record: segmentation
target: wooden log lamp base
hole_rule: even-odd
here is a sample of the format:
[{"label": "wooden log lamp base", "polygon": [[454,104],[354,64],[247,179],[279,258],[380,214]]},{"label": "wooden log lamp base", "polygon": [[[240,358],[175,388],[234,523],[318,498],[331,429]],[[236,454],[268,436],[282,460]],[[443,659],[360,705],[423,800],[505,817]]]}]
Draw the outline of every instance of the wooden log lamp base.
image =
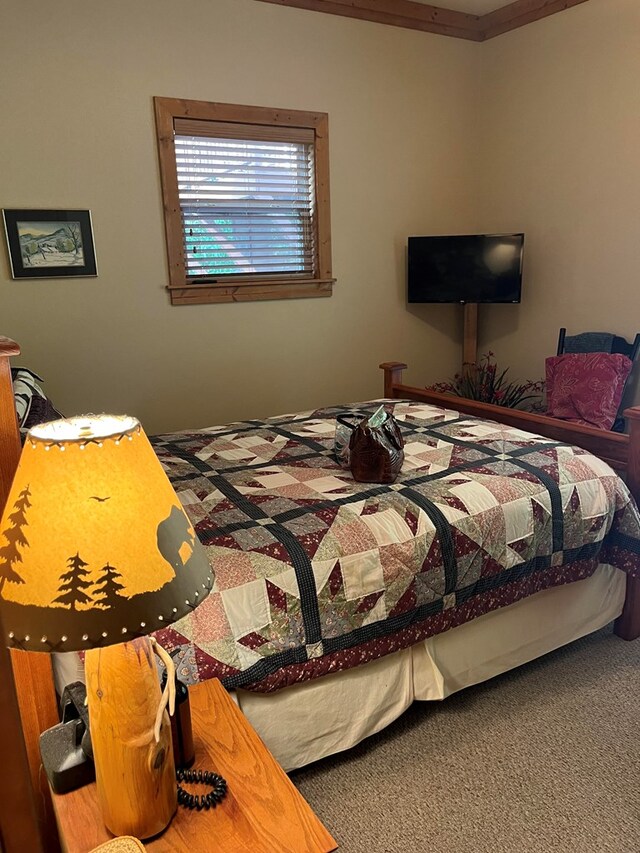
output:
[{"label": "wooden log lamp base", "polygon": [[169,718],[165,710],[162,716],[159,741],[155,740],[154,729],[156,716],[161,700],[161,692],[151,640],[145,637],[130,642],[87,651],[85,658],[87,693],[98,797],[105,825],[115,835],[130,835],[143,839],[157,835],[168,825],[177,808],[177,788]]}]

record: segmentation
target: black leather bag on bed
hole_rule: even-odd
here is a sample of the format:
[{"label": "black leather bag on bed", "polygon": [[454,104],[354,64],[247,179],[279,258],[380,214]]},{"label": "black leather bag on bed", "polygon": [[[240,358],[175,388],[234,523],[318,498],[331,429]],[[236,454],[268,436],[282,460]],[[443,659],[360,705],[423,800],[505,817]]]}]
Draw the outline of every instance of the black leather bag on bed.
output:
[{"label": "black leather bag on bed", "polygon": [[386,417],[380,425],[371,425],[372,416],[364,418],[355,426],[343,417],[337,417],[338,421],[352,430],[349,446],[349,461],[352,474],[356,481],[372,483],[393,483],[401,469],[404,458],[404,441],[398,425],[392,414],[386,413]]}]

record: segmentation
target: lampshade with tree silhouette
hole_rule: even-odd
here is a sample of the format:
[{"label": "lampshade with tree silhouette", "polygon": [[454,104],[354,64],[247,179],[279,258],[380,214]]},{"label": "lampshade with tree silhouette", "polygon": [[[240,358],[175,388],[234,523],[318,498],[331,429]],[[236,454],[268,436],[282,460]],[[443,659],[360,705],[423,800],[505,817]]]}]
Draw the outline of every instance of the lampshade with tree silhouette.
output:
[{"label": "lampshade with tree silhouette", "polygon": [[213,579],[207,556],[139,423],[133,418],[104,416],[57,421],[33,428],[28,435],[0,525],[0,602],[8,646],[37,651],[60,651],[84,649],[129,640],[172,623],[199,604],[211,589]]}]

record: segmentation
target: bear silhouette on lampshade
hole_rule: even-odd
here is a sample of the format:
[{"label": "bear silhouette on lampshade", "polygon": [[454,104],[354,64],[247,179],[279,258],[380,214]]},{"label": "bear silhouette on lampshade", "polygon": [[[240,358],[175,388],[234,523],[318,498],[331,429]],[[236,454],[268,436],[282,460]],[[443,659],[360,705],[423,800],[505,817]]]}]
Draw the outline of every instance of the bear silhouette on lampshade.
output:
[{"label": "bear silhouette on lampshade", "polygon": [[137,419],[114,416],[87,416],[52,422],[30,430],[0,524],[0,602],[7,646],[28,650],[53,652],[86,649],[128,641],[173,623],[198,605],[208,594],[214,582],[207,556]]}]

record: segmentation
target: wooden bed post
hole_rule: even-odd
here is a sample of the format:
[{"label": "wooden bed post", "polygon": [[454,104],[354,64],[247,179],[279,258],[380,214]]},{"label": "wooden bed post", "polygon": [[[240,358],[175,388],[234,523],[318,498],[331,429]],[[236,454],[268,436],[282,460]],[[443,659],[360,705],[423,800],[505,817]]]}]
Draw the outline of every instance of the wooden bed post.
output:
[{"label": "wooden bed post", "polygon": [[[0,690],[0,749],[6,769],[0,776],[0,849],[9,853],[22,853],[27,850],[39,853],[43,850],[37,818],[35,800],[21,723],[17,698],[12,673],[9,650],[0,644],[0,678],[2,686]],[[3,626],[0,619],[0,631]]]},{"label": "wooden bed post", "polygon": [[384,398],[394,398],[393,386],[401,384],[403,371],[408,365],[398,362],[386,362],[378,365],[384,372]]},{"label": "wooden bed post", "polygon": [[[627,469],[626,482],[636,502],[640,504],[640,406],[625,410],[624,414],[629,428],[629,451]],[[620,617],[616,620],[614,630],[617,635],[626,640],[633,640],[640,637],[640,579],[632,578],[627,575],[627,587],[624,610]]]},{"label": "wooden bed post", "polygon": [[640,407],[635,407],[626,409],[623,414],[628,424],[629,432],[629,451],[626,482],[637,503],[640,505]]},{"label": "wooden bed post", "polygon": [[7,338],[0,337],[0,512],[4,506],[18,462],[20,455],[21,449],[17,419],[13,398],[9,358],[19,354],[20,350],[17,344]]},{"label": "wooden bed post", "polygon": [[[2,805],[2,842],[7,844],[7,850],[59,850],[57,832],[46,775],[40,772],[39,734],[59,721],[54,688],[51,659],[49,655],[14,651],[10,653],[4,648],[0,652],[0,675],[3,693],[0,705],[0,728],[2,732],[2,744],[6,736],[14,741],[13,753],[3,749],[3,754],[9,762],[13,756],[16,764],[10,763],[11,773],[4,772],[0,801]],[[10,357],[20,353],[19,347],[11,340],[0,336],[0,513],[4,507],[19,458],[21,449],[10,371]],[[36,813],[40,824],[42,845],[40,839],[20,848],[8,847],[9,839],[4,837],[5,808],[15,799],[4,795],[4,781],[22,790],[20,759],[25,747],[30,777],[30,795],[25,798],[23,807],[16,810],[8,825],[8,829],[27,831],[32,816]],[[19,706],[22,738],[15,713]],[[37,839],[38,827],[36,823],[31,829]],[[8,663],[10,658],[13,670],[13,680]]]}]

